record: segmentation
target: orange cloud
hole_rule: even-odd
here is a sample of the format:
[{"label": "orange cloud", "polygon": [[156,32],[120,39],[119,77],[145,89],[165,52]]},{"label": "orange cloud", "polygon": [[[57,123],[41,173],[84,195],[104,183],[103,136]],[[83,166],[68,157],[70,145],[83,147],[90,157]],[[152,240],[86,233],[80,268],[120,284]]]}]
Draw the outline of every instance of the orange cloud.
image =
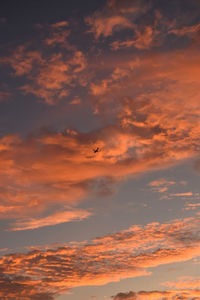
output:
[{"label": "orange cloud", "polygon": [[159,290],[151,291],[145,291],[135,292],[131,291],[127,293],[119,293],[115,296],[111,297],[115,300],[147,300],[145,299],[154,300],[164,300],[162,299],[169,300],[179,300],[177,299],[192,300],[192,299],[199,300],[200,298],[200,289],[192,290],[182,289],[184,290],[173,290],[157,291]]},{"label": "orange cloud", "polygon": [[200,30],[200,24],[195,24],[197,25],[189,26],[184,26],[181,28],[177,29],[173,29],[169,32],[172,33],[173,33],[180,36],[186,35],[195,37],[196,34],[196,38],[197,37]]},{"label": "orange cloud", "polygon": [[[61,245],[57,248],[36,249],[26,253],[20,253],[4,255],[0,259],[1,274],[0,287],[1,295],[5,296],[6,287],[8,286],[7,279],[11,280],[10,288],[10,292],[15,292],[15,296],[24,295],[30,289],[30,295],[50,293],[49,295],[63,294],[71,288],[79,286],[94,285],[102,285],[107,283],[125,278],[144,275],[149,275],[148,268],[156,267],[162,264],[185,261],[189,260],[198,256],[200,248],[199,237],[199,218],[191,218],[183,220],[176,220],[171,223],[161,224],[155,223],[144,226],[134,226],[126,230],[115,234],[97,238],[88,243],[87,242],[67,245]],[[13,290],[16,285],[17,289]]]},{"label": "orange cloud", "polygon": [[[0,141],[1,160],[0,175],[2,179],[0,193],[2,201],[1,211],[7,212],[3,217],[12,217],[21,211],[20,216],[28,217],[35,207],[35,213],[40,213],[42,219],[47,206],[52,207],[55,203],[61,207],[65,202],[71,207],[79,201],[92,193],[94,184],[100,178],[119,180],[123,177],[152,169],[169,166],[182,160],[196,156],[199,152],[199,134],[200,130],[199,121],[200,112],[199,105],[199,87],[200,83],[199,52],[193,49],[161,54],[147,54],[143,58],[137,57],[133,59],[122,55],[117,62],[115,55],[107,62],[105,57],[103,68],[101,63],[96,65],[97,71],[102,67],[105,71],[105,66],[111,71],[110,75],[101,81],[91,83],[91,91],[95,97],[97,109],[103,116],[105,106],[115,100],[115,121],[112,125],[106,126],[86,134],[68,130],[62,133],[49,133],[22,140],[16,136],[5,136]],[[67,92],[66,81],[70,86],[71,82],[70,76],[77,78],[78,74],[84,69],[83,57],[81,52],[75,52],[72,60],[63,65],[61,55],[56,55],[51,58],[48,66],[42,67],[39,75],[34,79],[38,88],[32,91],[34,93],[47,92],[47,99],[56,93]],[[29,54],[27,65],[19,68],[18,72],[30,72],[32,61]],[[98,147],[103,151],[94,154],[92,150]],[[68,74],[69,67],[73,75]],[[61,85],[66,85],[63,91]],[[33,57],[41,57],[34,54]],[[29,204],[24,206],[24,202]]]},{"label": "orange cloud", "polygon": [[[168,300],[181,299],[190,300],[194,299],[199,300],[200,298],[200,292],[199,287],[200,281],[198,277],[181,277],[175,282],[168,282],[161,284],[166,286],[171,289],[161,291],[157,290],[153,291],[145,291],[135,292],[131,291],[127,293],[119,293],[115,296],[111,297],[115,300],[146,300],[144,299],[160,300],[164,299]],[[175,288],[173,289],[170,288]]]},{"label": "orange cloud", "polygon": [[193,196],[193,193],[192,192],[188,192],[186,193],[177,193],[171,194],[171,196],[180,197],[184,197],[187,196],[185,197],[190,196],[188,197]]},{"label": "orange cloud", "polygon": [[15,231],[33,229],[40,228],[38,227],[50,226],[67,222],[70,222],[75,220],[79,220],[79,221],[84,219],[91,215],[91,213],[87,211],[81,210],[75,210],[71,211],[67,210],[69,211],[64,211],[55,213],[52,215],[42,218],[28,219],[27,221],[22,219],[23,220],[17,220],[13,225],[12,223],[12,228],[8,230],[10,230]]},{"label": "orange cloud", "polygon": [[114,33],[121,30],[125,28],[132,29],[134,28],[134,20],[138,14],[146,12],[150,6],[146,2],[142,0],[133,1],[127,0],[123,1],[110,0],[112,1],[107,1],[106,5],[104,6],[102,10],[96,11],[93,15],[86,18],[85,20],[87,24],[90,28],[89,32],[93,33],[97,40],[100,36],[106,37],[110,36]]},{"label": "orange cloud", "polygon": [[132,28],[133,26],[129,20],[122,16],[116,15],[112,16],[106,17],[101,16],[97,17],[88,17],[86,20],[87,23],[90,27],[91,25],[91,30],[88,32],[93,32],[95,35],[96,39],[97,39],[102,35],[106,37],[112,35],[114,31],[116,31],[122,28]]},{"label": "orange cloud", "polygon": [[115,41],[111,43],[111,49],[116,50],[118,50],[124,48],[134,47],[141,50],[149,49],[156,46],[156,47],[161,46],[165,38],[168,34],[168,32],[172,25],[169,22],[157,9],[156,11],[155,9],[153,22],[151,21],[148,23],[144,25],[145,24],[133,24],[133,32],[131,37],[125,40],[115,40]]},{"label": "orange cloud", "polygon": [[122,48],[134,47],[140,49],[147,49],[151,47],[153,43],[153,39],[155,38],[156,34],[157,33],[153,32],[153,28],[151,26],[147,26],[144,30],[143,32],[136,30],[136,38],[134,39],[123,41],[114,41],[112,44],[112,49],[115,50]]},{"label": "orange cloud", "polygon": [[[17,213],[18,218],[36,218],[42,219],[46,217],[46,211],[53,208],[56,203],[56,211],[60,211],[63,206],[70,211],[77,207],[80,201],[87,197],[92,195],[95,189],[95,184],[103,179],[108,185],[130,175],[158,168],[164,168],[181,161],[199,155],[199,136],[200,130],[199,119],[200,113],[199,102],[200,70],[199,66],[200,58],[199,52],[194,48],[158,53],[131,54],[115,52],[107,56],[103,55],[92,58],[88,64],[84,54],[73,47],[48,55],[44,52],[43,43],[40,50],[31,50],[28,45],[18,47],[13,54],[4,60],[12,67],[15,76],[27,76],[29,83],[21,89],[26,93],[31,93],[51,104],[69,94],[71,89],[79,84],[87,88],[87,84],[81,76],[91,72],[89,91],[89,97],[96,113],[103,117],[107,111],[113,120],[112,125],[104,126],[97,130],[84,133],[68,130],[62,132],[42,134],[34,137],[23,139],[13,135],[4,136],[0,141],[0,176],[1,180],[0,189],[1,204],[0,211],[1,218],[15,218]],[[132,14],[129,1],[123,6],[117,1],[110,1],[107,8],[109,16],[115,14]],[[65,32],[68,22],[51,25],[52,34]],[[97,146],[102,150],[94,155],[93,151]],[[73,97],[69,103],[76,104],[78,99]],[[167,185],[160,187],[162,192],[166,192]],[[100,190],[105,189],[100,182]],[[54,42],[49,49],[54,49]]]},{"label": "orange cloud", "polygon": [[38,97],[43,99],[49,104],[53,104],[60,99],[68,96],[72,87],[78,76],[77,74],[83,70],[86,65],[86,61],[83,53],[79,51],[75,51],[68,57],[64,57],[61,53],[52,55],[49,59],[45,59],[42,64],[38,66],[39,75],[35,76],[36,75],[29,74],[31,81],[31,83],[23,86],[21,89],[25,94],[31,93]]},{"label": "orange cloud", "polygon": [[[33,41],[16,47],[12,54],[6,57],[1,58],[0,63],[3,64],[9,65],[13,71],[12,76],[24,76],[28,79],[28,83],[20,87],[20,90],[25,94],[32,94],[39,98],[44,99],[45,102],[49,104],[54,104],[59,100],[68,96],[71,90],[74,85],[81,85],[81,80],[78,75],[86,68],[86,59],[84,54],[73,46],[68,41],[68,37],[70,34],[70,30],[65,28],[69,24],[64,21],[52,25],[48,27],[48,34],[46,34],[46,38],[41,40],[38,38],[40,45],[37,50],[32,50],[33,46]],[[46,29],[42,27],[44,33]],[[47,51],[47,47],[50,47],[49,51]]]},{"label": "orange cloud", "polygon": [[[53,47],[59,47],[68,49],[68,50],[73,48],[68,41],[68,38],[71,32],[69,28],[69,23],[66,21],[63,21],[49,25],[48,29],[47,27],[48,33],[48,34],[46,38],[45,38],[43,42],[48,46]],[[41,25],[42,29],[44,29],[46,28]]]},{"label": "orange cloud", "polygon": [[154,191],[161,193],[163,193],[167,191],[168,191],[169,186],[174,185],[177,183],[173,181],[170,181],[164,178],[161,178],[157,180],[152,181],[147,185],[151,186],[151,190]]},{"label": "orange cloud", "polygon": [[200,203],[189,203],[185,204],[184,210],[194,210],[198,208],[199,206],[200,208]]}]

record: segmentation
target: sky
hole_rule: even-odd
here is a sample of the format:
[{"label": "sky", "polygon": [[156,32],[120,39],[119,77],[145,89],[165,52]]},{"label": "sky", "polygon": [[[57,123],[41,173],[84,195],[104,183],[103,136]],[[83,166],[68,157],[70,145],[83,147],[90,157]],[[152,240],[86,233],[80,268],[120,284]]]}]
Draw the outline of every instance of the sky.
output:
[{"label": "sky", "polygon": [[185,300],[200,300],[200,87],[200,0],[105,0],[99,1],[29,0],[2,0],[0,6],[0,244],[0,299],[5,300]]}]

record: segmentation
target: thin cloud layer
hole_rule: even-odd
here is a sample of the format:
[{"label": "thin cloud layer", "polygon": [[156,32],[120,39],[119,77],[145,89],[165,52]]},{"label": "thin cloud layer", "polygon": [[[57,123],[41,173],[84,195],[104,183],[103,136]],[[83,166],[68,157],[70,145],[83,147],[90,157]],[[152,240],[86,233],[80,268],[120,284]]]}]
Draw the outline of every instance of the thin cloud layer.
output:
[{"label": "thin cloud layer", "polygon": [[[103,285],[107,283],[130,277],[149,275],[148,269],[157,266],[174,262],[186,261],[199,256],[200,245],[199,218],[191,218],[183,220],[176,220],[172,223],[164,224],[153,223],[145,226],[134,226],[124,231],[111,235],[94,239],[89,243],[77,243],[73,245],[65,245],[52,249],[38,249],[25,253],[9,254],[1,257],[0,261],[1,273],[0,289],[2,298],[6,296],[8,281],[11,282],[9,293],[17,298],[23,295],[29,291],[29,295],[26,299],[35,299],[36,295],[44,295],[49,293],[50,296],[62,294],[71,288],[80,286],[95,285]],[[158,294],[159,297],[163,294]]]},{"label": "thin cloud layer", "polygon": [[190,289],[192,288],[193,290],[194,288],[198,289],[200,284],[200,277],[184,276],[186,277],[181,277],[177,279],[179,280],[172,282],[165,282],[161,285],[163,285],[170,288],[183,289],[185,288]]}]

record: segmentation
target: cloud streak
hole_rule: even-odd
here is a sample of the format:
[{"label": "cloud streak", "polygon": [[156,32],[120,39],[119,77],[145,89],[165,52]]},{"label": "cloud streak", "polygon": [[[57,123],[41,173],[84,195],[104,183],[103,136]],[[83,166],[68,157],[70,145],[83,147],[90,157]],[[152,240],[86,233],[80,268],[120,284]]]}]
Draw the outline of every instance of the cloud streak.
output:
[{"label": "cloud streak", "polygon": [[67,222],[77,221],[78,220],[80,221],[84,219],[89,217],[91,214],[90,212],[82,210],[72,210],[74,211],[67,210],[69,211],[64,211],[52,214],[52,215],[42,218],[28,219],[27,221],[22,219],[23,220],[18,220],[13,224],[12,225],[11,231],[16,231],[23,230],[34,229],[47,226],[50,226]]}]

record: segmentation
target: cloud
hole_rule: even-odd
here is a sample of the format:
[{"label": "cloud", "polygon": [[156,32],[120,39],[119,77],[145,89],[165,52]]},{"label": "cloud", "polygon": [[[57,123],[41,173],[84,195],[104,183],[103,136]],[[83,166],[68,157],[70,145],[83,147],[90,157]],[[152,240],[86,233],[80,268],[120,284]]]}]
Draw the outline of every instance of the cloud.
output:
[{"label": "cloud", "polygon": [[125,48],[135,47],[136,49],[143,50],[150,49],[153,47],[157,47],[161,46],[165,38],[168,34],[168,32],[172,25],[166,17],[162,15],[160,11],[156,9],[153,13],[153,20],[150,19],[144,23],[141,21],[142,22],[133,23],[133,31],[131,36],[127,39],[128,38],[121,40],[116,40],[111,43],[111,49],[116,50],[122,49]]},{"label": "cloud", "polygon": [[113,34],[114,31],[117,31],[121,29],[122,28],[132,28],[133,26],[126,18],[122,16],[114,15],[115,16],[103,17],[104,16],[96,17],[88,17],[86,20],[87,24],[92,27],[90,32],[92,32],[96,35],[95,36],[97,40],[102,34],[105,37],[107,37]]},{"label": "cloud", "polygon": [[200,24],[196,24],[192,26],[184,26],[178,29],[176,28],[177,29],[173,29],[169,32],[172,33],[173,33],[179,36],[189,35],[187,36],[195,38],[194,37],[196,36],[197,37],[200,31]]},{"label": "cloud", "polygon": [[198,289],[199,287],[200,281],[200,277],[184,276],[186,277],[179,277],[177,281],[169,282],[170,281],[162,283],[162,285],[163,285],[170,288],[183,289],[194,289],[194,288]]},{"label": "cloud", "polygon": [[26,220],[17,220],[12,226],[9,230],[16,231],[23,230],[34,229],[46,226],[50,226],[67,222],[70,222],[78,220],[82,220],[90,216],[91,214],[90,212],[82,210],[72,210],[74,211],[67,210],[69,211],[64,211],[56,213],[52,215],[42,218],[34,218]]},{"label": "cloud", "polygon": [[171,194],[171,196],[180,197],[185,197],[190,196],[188,197],[193,196],[193,193],[191,192],[187,192],[185,193],[177,193]]},{"label": "cloud", "polygon": [[164,193],[164,192],[168,191],[169,186],[177,184],[176,183],[175,181],[171,181],[164,178],[159,178],[161,179],[155,180],[153,181],[148,184],[148,186],[150,186],[152,191],[155,191],[160,193]]},{"label": "cloud", "polygon": [[113,50],[117,50],[121,48],[125,48],[134,47],[138,49],[149,49],[152,45],[155,34],[153,31],[153,29],[151,26],[147,26],[144,30],[145,31],[141,32],[137,30],[136,33],[136,37],[137,38],[124,41],[114,41],[111,46]]},{"label": "cloud", "polygon": [[86,18],[85,20],[87,24],[90,28],[89,32],[93,33],[96,39],[102,36],[107,37],[112,35],[116,32],[126,28],[127,29],[134,29],[134,23],[132,22],[136,17],[136,16],[142,12],[146,12],[146,11],[149,6],[145,1],[140,0],[138,1],[107,1],[106,5],[104,6],[102,10],[97,11],[92,15]]},{"label": "cloud", "polygon": [[68,41],[68,38],[71,32],[69,29],[69,23],[66,21],[60,21],[62,22],[55,23],[50,25],[48,29],[49,29],[49,33],[48,36],[44,41],[45,44],[52,47],[60,45],[58,46],[65,48],[67,48],[66,49],[71,47]]},{"label": "cloud", "polygon": [[[85,55],[74,46],[73,46],[68,42],[68,38],[71,32],[67,27],[68,23],[65,21],[53,24],[52,24],[46,28],[40,24],[39,27],[45,37],[45,38],[38,36],[36,41],[30,41],[13,49],[16,49],[9,55],[5,56],[0,59],[0,65],[9,65],[13,72],[10,74],[14,77],[22,77],[26,83],[20,86],[19,90],[25,94],[32,94],[50,104],[54,104],[61,99],[66,98],[70,93],[74,86],[81,85],[81,78],[79,78],[79,74],[85,69],[87,63]],[[35,47],[35,43],[39,43],[40,46]]]},{"label": "cloud", "polygon": [[119,293],[111,298],[115,300],[144,300],[148,298],[149,299],[156,300],[161,300],[165,299],[166,300],[183,299],[185,300],[200,299],[200,292],[199,287],[200,281],[199,277],[180,277],[177,281],[173,282],[167,282],[160,284],[168,287],[168,289],[159,291],[160,290],[148,291],[143,291],[135,292],[131,291],[126,293]]},{"label": "cloud", "polygon": [[70,101],[70,104],[75,105],[80,104],[81,103],[81,99],[79,97],[75,97],[74,99]]},{"label": "cloud", "polygon": [[200,208],[200,203],[186,203],[184,209],[185,210],[194,210],[198,208],[199,206]]},{"label": "cloud", "polygon": [[[16,135],[6,135],[0,141],[0,176],[1,180],[0,189],[1,204],[0,209],[1,218],[19,218],[32,222],[32,217],[37,222],[47,217],[47,211],[52,211],[49,216],[62,209],[72,211],[84,200],[95,193],[107,195],[112,191],[112,185],[128,176],[151,170],[168,167],[183,160],[198,156],[199,150],[199,134],[200,130],[199,121],[200,112],[199,105],[199,88],[200,84],[199,51],[194,47],[182,48],[152,52],[116,52],[103,51],[97,55],[87,55],[74,46],[68,44],[67,37],[71,29],[68,22],[64,21],[42,28],[48,32],[41,40],[41,48],[33,47],[33,43],[16,47],[12,54],[4,58],[0,61],[9,65],[13,71],[13,76],[28,80],[20,89],[26,94],[30,93],[50,104],[54,104],[61,99],[71,96],[71,90],[81,87],[86,91],[87,100],[102,122],[98,130],[89,129],[87,133],[67,129],[60,132],[50,132],[26,138],[21,138]],[[143,2],[137,1],[109,1],[104,9],[95,13],[91,18],[95,20],[102,17],[111,19],[116,16],[121,18],[114,20],[126,20],[133,23],[135,16],[143,12]],[[99,31],[98,35],[104,35],[107,29],[111,34],[117,27],[116,23],[111,22],[109,26]],[[160,22],[162,14],[153,12],[151,24]],[[73,96],[67,103],[78,104],[79,100]],[[160,188],[160,192],[166,192],[169,185],[163,184]],[[93,151],[96,146],[103,150],[94,155]],[[105,116],[109,119],[109,125],[105,125]],[[139,31],[149,25],[141,24]],[[48,44],[47,39],[53,40]]]},{"label": "cloud", "polygon": [[[0,188],[1,206],[1,216],[5,218],[15,218],[17,212],[20,217],[28,217],[39,214],[42,219],[46,210],[56,204],[59,212],[64,202],[69,206],[69,210],[85,198],[93,194],[95,183],[101,178],[105,178],[105,181],[116,182],[127,176],[158,168],[164,168],[181,161],[199,155],[199,118],[200,114],[199,105],[199,87],[200,83],[199,52],[193,49],[188,49],[168,53],[146,54],[142,60],[140,56],[132,58],[123,55],[119,57],[114,55],[109,60],[103,56],[104,64],[100,63],[95,64],[98,72],[102,67],[104,72],[109,70],[110,74],[102,79],[94,80],[91,84],[91,95],[95,98],[94,105],[101,116],[106,115],[106,106],[109,115],[114,115],[113,125],[105,125],[98,129],[83,133],[68,129],[62,132],[50,132],[23,139],[15,135],[6,135],[0,140],[1,162],[0,172],[1,182]],[[54,99],[53,94],[63,92],[62,85],[67,89],[66,84],[71,82],[70,76],[77,76],[84,68],[82,52],[75,52],[73,58],[64,65],[60,55],[51,56],[48,67],[44,64],[39,75],[33,81],[34,93],[44,92],[46,99]],[[32,72],[32,63],[38,60],[40,65],[41,55],[28,53],[25,65],[16,65],[16,72],[22,74]],[[94,155],[93,149],[98,146],[102,151]],[[68,75],[68,68],[73,70],[72,75]]]},{"label": "cloud", "polygon": [[53,104],[57,101],[68,96],[72,87],[74,83],[77,79],[77,74],[82,71],[85,67],[86,62],[83,53],[79,51],[76,51],[69,56],[65,58],[61,53],[52,55],[49,59],[45,59],[45,61],[38,67],[39,75],[34,75],[30,74],[31,83],[25,85],[20,89],[26,94],[33,93],[36,97],[44,99],[47,104]]},{"label": "cloud", "polygon": [[[37,295],[41,294],[58,295],[66,292],[73,287],[93,285],[103,285],[109,282],[118,281],[124,278],[139,276],[150,275],[147,269],[164,264],[175,262],[187,261],[198,256],[200,248],[199,229],[199,218],[189,218],[182,220],[176,220],[170,223],[162,224],[154,223],[143,226],[135,225],[127,230],[94,239],[90,242],[77,243],[51,248],[37,249],[24,253],[16,253],[5,255],[0,258],[1,277],[0,284],[1,297],[5,296],[7,291],[8,281],[11,282],[9,291],[13,297],[18,297],[24,295],[29,291],[28,295]],[[141,295],[149,295],[142,292]],[[158,296],[163,295],[158,292]]]},{"label": "cloud", "polygon": [[170,290],[160,291],[156,290],[152,291],[145,291],[135,292],[131,291],[127,293],[119,293],[111,298],[115,300],[144,300],[148,299],[157,300],[177,300],[179,299],[190,300],[194,299],[199,300],[200,298],[200,291],[199,289],[193,290],[188,289],[190,290],[182,289],[184,290]]},{"label": "cloud", "polygon": [[[173,43],[177,43],[177,47],[181,42],[181,36],[187,36],[190,40],[199,42],[199,30],[200,26],[197,22],[195,17],[199,7],[197,1],[193,1],[190,6],[190,11],[186,13],[186,9],[184,9],[184,4],[181,4],[180,1],[176,1],[175,9],[172,15],[168,7],[164,5],[162,7],[159,2],[143,0],[133,1],[125,1],[113,0],[107,2],[103,8],[97,11],[90,16],[86,18],[86,23],[90,28],[89,32],[92,32],[97,40],[102,36],[105,37],[111,37],[105,46],[109,45],[112,50],[120,50],[130,48],[135,48],[139,50],[148,50],[155,47],[159,47],[162,49],[165,44],[169,42],[172,38],[171,34],[173,34]],[[125,29],[123,36],[115,33]],[[190,23],[196,23],[191,26]]]},{"label": "cloud", "polygon": [[51,28],[55,29],[59,29],[65,27],[66,27],[70,24],[66,21],[62,21],[55,23],[51,24]]}]

